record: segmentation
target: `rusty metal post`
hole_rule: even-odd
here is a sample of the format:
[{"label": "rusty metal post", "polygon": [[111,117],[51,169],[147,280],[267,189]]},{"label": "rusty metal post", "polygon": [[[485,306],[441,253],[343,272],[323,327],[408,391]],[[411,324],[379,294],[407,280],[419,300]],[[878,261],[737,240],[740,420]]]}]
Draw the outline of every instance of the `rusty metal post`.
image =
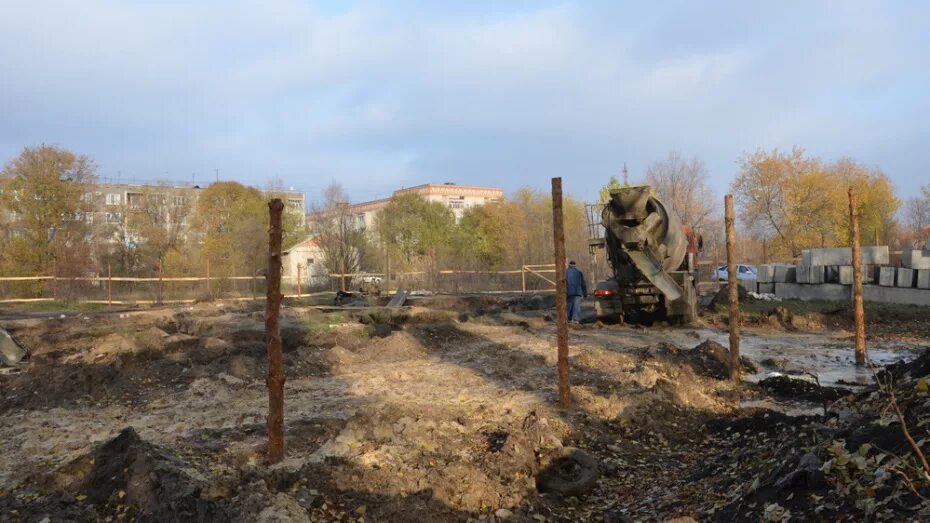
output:
[{"label": "rusty metal post", "polygon": [[739,349],[740,337],[740,318],[736,264],[736,255],[735,220],[732,195],[728,194],[725,198],[726,251],[727,255],[728,279],[729,311],[730,379],[737,384],[741,381],[740,372],[740,353]]},{"label": "rusty metal post", "polygon": [[301,298],[301,264],[297,263],[297,275],[296,288],[296,292],[298,299]]},{"label": "rusty metal post", "polygon": [[269,411],[267,419],[268,443],[268,461],[272,464],[279,462],[284,454],[283,407],[284,385],[282,345],[279,324],[279,311],[283,297],[280,291],[281,282],[282,216],[284,205],[281,199],[275,198],[268,203],[270,217],[268,269],[267,274],[266,330],[265,336],[267,345],[268,371],[266,382],[269,395]]},{"label": "rusty metal post", "polygon": [[567,290],[563,218],[561,177],[553,177],[552,182],[552,199],[555,269],[557,280],[556,298],[557,320],[558,366],[558,375],[559,405],[563,408],[570,407],[569,371],[568,364]]},{"label": "rusty metal post", "polygon": [[112,263],[108,262],[107,285],[107,295],[108,307],[112,307],[112,279],[111,264]]},{"label": "rusty metal post", "polygon": [[853,289],[853,304],[856,333],[855,342],[855,360],[858,367],[866,364],[866,337],[865,333],[862,276],[862,268],[858,206],[858,201],[855,189],[851,187],[848,192],[849,198],[850,220],[852,240],[852,257],[854,282]]}]

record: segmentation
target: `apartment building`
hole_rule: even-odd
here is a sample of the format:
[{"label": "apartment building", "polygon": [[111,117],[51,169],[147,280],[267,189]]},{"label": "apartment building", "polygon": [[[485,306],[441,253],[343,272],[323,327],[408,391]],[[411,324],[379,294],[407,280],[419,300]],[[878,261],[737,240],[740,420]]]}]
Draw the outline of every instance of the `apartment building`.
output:
[{"label": "apartment building", "polygon": [[[189,186],[161,184],[95,183],[87,186],[82,197],[84,210],[70,217],[73,220],[80,220],[90,225],[103,226],[123,226],[129,229],[133,228],[134,218],[146,213],[157,215],[157,221],[168,227],[178,227],[183,231],[188,225],[188,221],[194,210],[202,190],[200,186],[194,185]],[[305,221],[305,197],[303,193],[292,191],[262,191],[269,197],[279,197]],[[14,224],[18,218],[14,213],[6,213],[6,219]]]},{"label": "apartment building", "polygon": [[[410,193],[419,195],[427,200],[444,204],[452,211],[458,221],[467,209],[476,206],[503,201],[504,195],[503,189],[498,188],[462,185],[451,183],[425,184],[394,191],[392,197]],[[388,205],[392,198],[385,198],[376,200],[349,205],[349,211],[355,215],[357,228],[370,229],[374,224],[374,220],[377,213]]]}]

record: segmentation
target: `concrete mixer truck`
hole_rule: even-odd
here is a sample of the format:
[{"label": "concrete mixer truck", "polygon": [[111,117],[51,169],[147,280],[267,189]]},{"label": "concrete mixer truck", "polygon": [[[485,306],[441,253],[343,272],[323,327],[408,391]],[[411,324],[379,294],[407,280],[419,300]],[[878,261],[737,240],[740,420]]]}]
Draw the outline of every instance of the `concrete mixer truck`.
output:
[{"label": "concrete mixer truck", "polygon": [[610,190],[610,199],[600,208],[600,227],[595,228],[603,235],[591,239],[590,247],[605,248],[612,277],[597,284],[594,292],[597,316],[601,321],[618,322],[622,321],[649,324],[658,320],[666,320],[672,323],[689,323],[697,317],[697,294],[694,270],[697,252],[701,249],[701,239],[681,224],[677,216],[658,199],[650,186],[636,186]]}]

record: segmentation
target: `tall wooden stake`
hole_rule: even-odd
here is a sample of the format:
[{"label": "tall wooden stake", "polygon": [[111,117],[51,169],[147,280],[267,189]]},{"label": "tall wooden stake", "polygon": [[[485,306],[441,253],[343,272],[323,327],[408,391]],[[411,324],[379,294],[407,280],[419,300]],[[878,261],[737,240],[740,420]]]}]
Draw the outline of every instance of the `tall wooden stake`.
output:
[{"label": "tall wooden stake", "polygon": [[848,190],[849,197],[850,219],[852,238],[852,255],[854,283],[853,288],[853,297],[854,317],[856,330],[855,359],[857,367],[866,364],[866,353],[862,277],[862,267],[857,195],[853,187]]},{"label": "tall wooden stake", "polygon": [[267,419],[268,441],[268,461],[273,464],[279,462],[284,456],[283,406],[284,386],[282,344],[279,326],[279,313],[282,296],[280,290],[281,283],[282,215],[284,205],[281,199],[275,198],[269,202],[270,221],[269,238],[269,252],[267,278],[266,335],[268,362],[268,373],[266,382],[269,395],[269,411]]},{"label": "tall wooden stake", "polygon": [[297,297],[301,299],[301,268],[302,268],[301,264],[297,264],[297,276],[296,289]]},{"label": "tall wooden stake", "polygon": [[108,307],[112,307],[112,279],[111,264],[112,263],[108,262],[107,289],[107,293]]},{"label": "tall wooden stake", "polygon": [[553,217],[554,251],[557,282],[556,298],[557,320],[557,326],[559,393],[559,405],[563,408],[570,408],[570,396],[568,358],[567,291],[563,218],[561,177],[553,177],[552,182],[552,199]]},{"label": "tall wooden stake", "polygon": [[740,374],[740,353],[739,349],[740,337],[740,318],[735,246],[736,241],[735,234],[735,220],[732,194],[727,194],[725,198],[726,252],[727,256],[728,278],[729,312],[730,378],[735,383],[739,383],[741,379]]},{"label": "tall wooden stake", "polygon": [[163,261],[159,258],[158,278],[159,276],[158,287],[158,293],[157,300],[158,304],[162,304],[163,300]]}]

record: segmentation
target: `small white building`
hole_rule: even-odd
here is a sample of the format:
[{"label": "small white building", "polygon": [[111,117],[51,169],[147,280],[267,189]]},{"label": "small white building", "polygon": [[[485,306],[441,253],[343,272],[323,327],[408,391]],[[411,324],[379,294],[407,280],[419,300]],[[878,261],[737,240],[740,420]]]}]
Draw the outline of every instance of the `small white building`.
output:
[{"label": "small white building", "polygon": [[[282,252],[282,276],[295,279],[298,275],[298,264],[300,268],[301,288],[306,289],[324,287],[328,287],[330,283],[329,272],[325,266],[324,259],[325,254],[318,244],[314,236],[310,236],[287,249]],[[289,279],[285,283],[292,284],[297,280]]]}]

